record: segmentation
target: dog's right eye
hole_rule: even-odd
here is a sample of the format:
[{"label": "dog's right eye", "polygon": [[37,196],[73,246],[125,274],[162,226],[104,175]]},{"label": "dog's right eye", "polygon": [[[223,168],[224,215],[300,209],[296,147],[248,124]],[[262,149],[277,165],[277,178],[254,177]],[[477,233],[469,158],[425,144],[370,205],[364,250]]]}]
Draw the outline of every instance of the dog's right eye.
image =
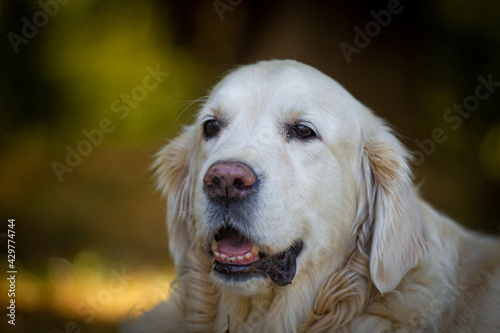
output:
[{"label": "dog's right eye", "polygon": [[219,121],[215,119],[211,119],[213,120],[207,120],[204,124],[204,134],[205,138],[210,138],[214,137],[218,135],[221,129],[221,125]]},{"label": "dog's right eye", "polygon": [[288,127],[286,131],[286,138],[287,140],[294,139],[299,139],[303,141],[304,141],[312,139],[319,137],[318,136],[315,131],[311,128],[305,125],[301,124],[297,124],[293,125],[289,125],[286,127]]}]

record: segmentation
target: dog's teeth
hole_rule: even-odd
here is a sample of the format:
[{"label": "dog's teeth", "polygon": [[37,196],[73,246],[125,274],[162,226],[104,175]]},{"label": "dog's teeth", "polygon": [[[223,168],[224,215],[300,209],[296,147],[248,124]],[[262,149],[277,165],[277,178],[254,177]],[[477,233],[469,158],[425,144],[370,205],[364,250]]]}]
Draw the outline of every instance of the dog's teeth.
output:
[{"label": "dog's teeth", "polygon": [[212,239],[211,249],[213,253],[216,249],[217,249],[218,245],[217,241],[214,239]]},{"label": "dog's teeth", "polygon": [[220,258],[224,260],[225,258],[226,260],[226,255],[225,254],[221,254],[220,257]]},{"label": "dog's teeth", "polygon": [[243,256],[239,256],[236,258],[240,261],[243,260],[244,257]]},{"label": "dog's teeth", "polygon": [[253,256],[252,255],[251,253],[247,253],[246,255],[245,253],[245,258],[248,259],[249,259]]},{"label": "dog's teeth", "polygon": [[258,255],[259,254],[259,250],[258,245],[257,247],[254,243],[253,246],[251,250],[251,251],[254,255]]},{"label": "dog's teeth", "polygon": [[229,259],[231,262],[235,262],[236,258],[234,257],[229,257]]},{"label": "dog's teeth", "polygon": [[216,251],[213,252],[216,257],[219,257],[220,255],[220,253]]}]

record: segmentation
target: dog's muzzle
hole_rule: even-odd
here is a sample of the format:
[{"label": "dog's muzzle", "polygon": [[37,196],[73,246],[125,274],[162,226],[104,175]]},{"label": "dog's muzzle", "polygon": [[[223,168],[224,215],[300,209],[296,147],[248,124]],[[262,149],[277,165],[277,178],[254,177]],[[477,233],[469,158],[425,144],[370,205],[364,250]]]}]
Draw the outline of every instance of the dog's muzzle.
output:
[{"label": "dog's muzzle", "polygon": [[[210,254],[214,257],[213,269],[215,273],[232,280],[243,280],[255,277],[268,277],[278,286],[285,286],[291,283],[296,273],[296,259],[302,249],[302,242],[298,241],[294,243],[285,251],[272,255],[259,251],[259,247],[251,240],[242,234],[249,235],[248,227],[253,208],[249,203],[256,194],[259,185],[258,178],[252,169],[246,164],[239,162],[229,162],[219,161],[209,167],[203,178],[204,185],[203,189],[206,195],[213,203],[211,209],[219,218],[215,221],[221,225],[212,241]],[[240,231],[246,229],[246,233]]]},{"label": "dog's muzzle", "polygon": [[277,254],[271,255],[260,252],[258,247],[251,241],[247,239],[235,230],[230,228],[222,228],[212,241],[211,253],[214,258],[213,267],[214,271],[227,277],[242,280],[257,276],[268,277],[272,280],[274,284],[281,287],[292,283],[296,272],[296,260],[302,249],[303,245],[301,241],[295,242],[289,249]]}]

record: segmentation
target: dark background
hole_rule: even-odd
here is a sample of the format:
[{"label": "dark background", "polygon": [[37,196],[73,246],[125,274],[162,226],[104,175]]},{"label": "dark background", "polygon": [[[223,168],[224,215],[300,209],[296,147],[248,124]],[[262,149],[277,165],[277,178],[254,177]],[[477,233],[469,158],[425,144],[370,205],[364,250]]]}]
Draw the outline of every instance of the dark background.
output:
[{"label": "dark background", "polygon": [[[165,204],[154,189],[149,168],[154,152],[191,120],[199,104],[191,102],[201,97],[225,73],[236,66],[260,60],[290,58],[305,62],[333,77],[395,128],[404,144],[412,151],[420,150],[420,160],[413,166],[421,192],[434,206],[471,229],[499,234],[500,158],[500,91],[494,91],[458,126],[442,119],[446,111],[475,93],[479,75],[500,83],[500,6],[496,1],[468,0],[401,1],[385,26],[373,25],[374,14],[387,9],[390,1],[158,1],[81,0],[67,1],[1,1],[0,6],[0,140],[0,200],[1,271],[7,271],[6,247],[7,219],[15,217],[17,282],[16,299],[16,327],[7,325],[5,314],[0,325],[13,332],[112,332],[122,316],[139,312],[166,296],[173,274],[168,254],[164,224]],[[104,118],[109,118],[113,126],[81,161],[59,180],[53,167],[54,161],[65,165],[68,145],[73,150],[87,138],[81,132],[96,129]],[[113,112],[113,103],[128,94],[139,91],[149,70],[157,68],[169,74],[130,108],[128,114]],[[343,42],[355,46],[356,27],[363,31],[369,25],[372,37],[347,60],[340,47]],[[436,127],[444,132],[445,142],[429,144]],[[8,303],[6,279],[0,279],[2,305]],[[426,142],[429,151],[424,155],[417,142]],[[13,47],[13,33],[24,41]],[[32,30],[25,24],[36,24]]]}]

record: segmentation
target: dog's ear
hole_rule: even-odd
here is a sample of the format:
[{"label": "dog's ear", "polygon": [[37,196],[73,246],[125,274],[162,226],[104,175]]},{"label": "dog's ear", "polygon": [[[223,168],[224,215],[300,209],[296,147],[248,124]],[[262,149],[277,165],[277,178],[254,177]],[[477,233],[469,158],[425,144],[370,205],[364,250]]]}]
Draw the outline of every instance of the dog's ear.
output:
[{"label": "dog's ear", "polygon": [[195,126],[189,126],[184,128],[183,132],[176,138],[169,143],[156,154],[156,158],[152,166],[156,180],[157,188],[166,199],[167,205],[166,216],[169,245],[169,249],[175,263],[175,267],[178,274],[182,271],[182,267],[186,253],[193,244],[192,235],[194,235],[194,222],[192,214],[194,174],[194,153],[196,138]]},{"label": "dog's ear", "polygon": [[373,229],[373,234],[370,256],[370,273],[373,283],[381,293],[392,291],[397,287],[405,274],[414,267],[427,250],[426,239],[426,233],[412,181],[411,172],[408,163],[408,153],[386,125],[379,118],[372,118],[371,126],[365,134],[363,149],[361,156],[361,177],[364,184],[368,217]]}]

